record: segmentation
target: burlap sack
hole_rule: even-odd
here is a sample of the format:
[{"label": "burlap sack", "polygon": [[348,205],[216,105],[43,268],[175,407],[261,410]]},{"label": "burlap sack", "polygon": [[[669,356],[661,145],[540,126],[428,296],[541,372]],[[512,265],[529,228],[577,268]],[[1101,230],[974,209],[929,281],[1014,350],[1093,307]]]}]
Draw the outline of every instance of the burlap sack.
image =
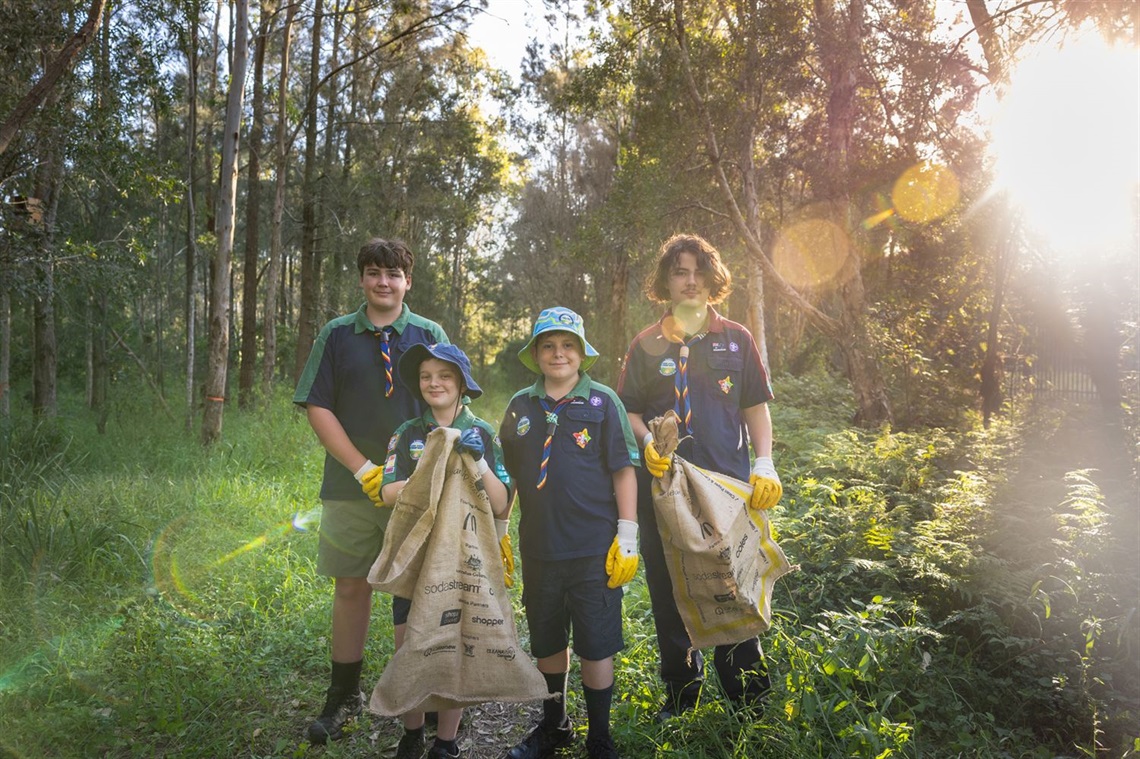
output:
[{"label": "burlap sack", "polygon": [[[654,505],[675,600],[694,648],[736,643],[767,630],[771,620],[771,596],[775,581],[793,568],[772,537],[767,512],[760,512],[762,527],[757,527],[749,516],[747,504],[752,488],[748,483],[695,466],[674,454],[672,468],[652,483]],[[678,444],[677,418],[671,413],[648,422],[660,454],[672,453]]]},{"label": "burlap sack", "polygon": [[374,588],[413,600],[402,647],[391,658],[374,689],[369,707],[379,714],[393,716],[415,710],[436,711],[492,701],[511,702],[539,700],[548,696],[545,681],[518,642],[510,597],[507,593],[490,503],[471,458],[453,452],[458,431],[440,427],[427,436],[424,452],[395,505],[381,552],[367,578]]}]

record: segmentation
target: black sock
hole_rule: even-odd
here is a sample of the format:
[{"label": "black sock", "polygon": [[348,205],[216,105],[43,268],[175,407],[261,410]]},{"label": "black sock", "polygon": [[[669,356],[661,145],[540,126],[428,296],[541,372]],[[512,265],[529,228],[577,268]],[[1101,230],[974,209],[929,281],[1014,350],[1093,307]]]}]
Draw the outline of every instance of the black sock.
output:
[{"label": "black sock", "polygon": [[454,755],[458,753],[458,739],[445,740],[437,736],[434,741],[434,745],[444,749],[448,755]]},{"label": "black sock", "polygon": [[332,661],[331,683],[333,687],[339,687],[343,692],[352,693],[359,690],[359,683],[362,666],[362,659],[355,662],[343,663]]},{"label": "black sock", "polygon": [[418,738],[421,742],[423,739],[425,729],[423,725],[418,728],[410,729],[405,727],[404,730],[405,732],[405,736],[410,736]]},{"label": "black sock", "polygon": [[603,689],[593,689],[583,685],[583,690],[588,720],[588,737],[605,737],[610,735],[610,715],[613,691],[613,685]]},{"label": "black sock", "polygon": [[553,695],[557,694],[557,698],[551,697],[543,701],[543,711],[544,715],[542,724],[551,727],[559,727],[564,724],[566,717],[566,692],[568,672],[553,674],[542,673],[547,683],[548,692]]}]

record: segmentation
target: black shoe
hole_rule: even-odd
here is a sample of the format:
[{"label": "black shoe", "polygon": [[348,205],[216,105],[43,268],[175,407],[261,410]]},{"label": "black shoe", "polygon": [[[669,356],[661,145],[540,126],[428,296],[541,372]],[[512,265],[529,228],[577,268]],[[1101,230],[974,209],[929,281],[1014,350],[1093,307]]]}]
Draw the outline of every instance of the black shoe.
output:
[{"label": "black shoe", "polygon": [[619,755],[613,742],[611,737],[607,735],[603,737],[588,738],[586,742],[587,756],[591,759],[619,759]]},{"label": "black shoe", "polygon": [[559,747],[569,742],[573,736],[571,722],[567,717],[562,726],[550,727],[540,724],[535,728],[518,744],[507,751],[505,759],[544,759],[553,755]]},{"label": "black shoe", "polygon": [[424,755],[425,741],[423,727],[414,731],[405,730],[404,734],[401,738],[397,747],[395,759],[421,759]]},{"label": "black shoe", "polygon": [[662,723],[679,716],[694,709],[697,705],[698,695],[683,693],[678,695],[667,695],[663,705],[656,716],[656,721]]},{"label": "black shoe", "polygon": [[427,754],[427,759],[459,759],[462,757],[462,753],[457,747],[454,753],[449,753],[446,748],[435,742]]},{"label": "black shoe", "polygon": [[346,724],[361,713],[362,709],[363,694],[356,687],[347,692],[338,686],[331,686],[326,693],[326,701],[320,716],[308,728],[308,737],[311,744],[324,744],[330,740],[335,741],[343,737],[343,729]]}]

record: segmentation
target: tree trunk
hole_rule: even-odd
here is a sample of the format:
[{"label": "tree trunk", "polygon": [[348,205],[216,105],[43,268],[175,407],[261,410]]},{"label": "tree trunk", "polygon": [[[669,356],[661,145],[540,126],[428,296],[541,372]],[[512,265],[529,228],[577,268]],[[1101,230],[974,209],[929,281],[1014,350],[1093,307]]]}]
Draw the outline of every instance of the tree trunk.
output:
[{"label": "tree trunk", "polygon": [[194,171],[197,155],[198,67],[199,20],[196,10],[189,22],[189,36],[186,53],[188,70],[187,147],[186,218],[185,289],[184,317],[186,334],[185,354],[186,406],[185,429],[192,433],[195,415],[196,322],[197,260],[197,220],[194,184]]},{"label": "tree trunk", "polygon": [[0,421],[9,419],[11,410],[10,401],[11,330],[11,309],[8,283],[9,279],[5,276],[0,283]]},{"label": "tree trunk", "polygon": [[[817,178],[828,204],[830,222],[852,238],[858,231],[850,217],[850,149],[856,112],[857,84],[862,55],[861,47],[865,12],[864,0],[849,0],[845,18],[839,18],[831,0],[816,0],[816,42],[824,68],[829,94],[827,108],[827,149],[824,177]],[[860,245],[850,244],[841,271],[839,293],[843,339],[838,343],[856,401],[855,423],[862,426],[876,426],[892,418],[884,382],[873,354],[868,330]]]},{"label": "tree trunk", "polygon": [[[55,330],[54,305],[55,290],[54,273],[54,234],[62,172],[58,134],[49,125],[41,137],[41,144],[46,152],[37,173],[35,195],[42,200],[44,211],[42,222],[34,231],[37,253],[35,264],[35,294],[33,304],[34,353],[33,360],[33,394],[32,411],[36,416],[53,417],[57,414],[57,389],[58,349]],[[48,108],[54,108],[59,100],[54,94],[49,99]]]},{"label": "tree trunk", "polygon": [[94,35],[100,24],[106,0],[93,0],[86,21],[64,46],[56,57],[46,68],[42,77],[25,95],[16,105],[0,127],[0,155],[4,154],[12,140],[29,117],[51,94],[59,79],[72,68],[75,61]]},{"label": "tree trunk", "polygon": [[99,435],[105,434],[109,412],[107,395],[109,379],[109,366],[107,346],[107,318],[109,297],[105,288],[101,288],[93,296],[91,305],[93,314],[90,328],[92,336],[91,395],[91,408],[96,416],[96,428]]},{"label": "tree trunk", "polygon": [[239,407],[248,408],[252,402],[256,373],[258,269],[260,248],[260,227],[261,167],[260,162],[265,124],[264,103],[264,63],[269,34],[269,21],[274,14],[274,6],[267,2],[260,10],[259,26],[255,43],[254,62],[252,120],[247,151],[249,156],[246,204],[246,230],[242,288],[241,355],[239,377]]},{"label": "tree trunk", "polygon": [[276,362],[277,344],[277,331],[278,290],[281,277],[281,265],[283,252],[282,229],[290,148],[286,113],[293,21],[296,9],[296,3],[290,3],[287,8],[286,15],[282,31],[283,38],[279,79],[275,153],[275,192],[271,225],[271,239],[269,257],[265,275],[265,298],[263,322],[264,336],[264,352],[262,368],[262,394],[268,398],[271,389]]},{"label": "tree trunk", "polygon": [[217,255],[214,261],[209,326],[209,339],[205,405],[202,433],[203,444],[211,444],[221,437],[229,342],[231,265],[236,214],[237,164],[241,118],[248,53],[248,20],[249,0],[235,0],[237,12],[234,27],[234,51],[225,118],[221,166],[221,177],[217,216],[219,221]]},{"label": "tree trunk", "polygon": [[315,0],[312,37],[314,41],[310,60],[308,110],[306,115],[304,172],[302,202],[302,222],[300,256],[300,304],[297,328],[297,342],[294,360],[294,382],[299,380],[315,338],[317,317],[317,303],[319,296],[319,264],[316,251],[318,190],[316,186],[318,123],[317,92],[320,84],[320,44],[323,9],[323,0]]},{"label": "tree trunk", "polygon": [[994,287],[987,327],[985,355],[982,362],[980,388],[983,416],[983,425],[987,430],[990,426],[992,416],[1000,411],[1004,399],[1001,388],[1000,323],[1009,273],[1016,257],[1016,246],[1012,213],[1007,210],[1000,238],[996,242]]}]

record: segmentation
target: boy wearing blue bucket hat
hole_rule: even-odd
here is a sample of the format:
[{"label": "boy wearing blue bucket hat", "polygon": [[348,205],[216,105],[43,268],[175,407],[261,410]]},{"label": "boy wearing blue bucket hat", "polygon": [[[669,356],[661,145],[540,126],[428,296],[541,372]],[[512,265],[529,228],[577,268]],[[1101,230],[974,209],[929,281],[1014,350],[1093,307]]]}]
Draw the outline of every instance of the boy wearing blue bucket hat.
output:
[{"label": "boy wearing blue bucket hat", "polygon": [[[451,344],[420,344],[411,347],[399,360],[397,371],[403,383],[426,407],[425,413],[400,425],[390,440],[381,483],[381,494],[385,503],[394,504],[417,465],[428,434],[438,427],[449,427],[462,431],[455,448],[473,457],[492,507],[499,536],[507,587],[512,585],[513,560],[507,528],[510,508],[509,495],[511,480],[503,464],[503,455],[492,426],[472,413],[463,403],[464,396],[474,401],[483,393],[472,377],[469,358],[461,349]],[[455,759],[461,755],[456,740],[463,709],[439,711],[435,742],[428,753],[429,759]],[[397,749],[397,759],[420,759],[424,744],[424,713],[415,712],[403,715],[405,731]],[[395,597],[392,602],[396,649],[401,647],[411,606],[410,599]]]},{"label": "boy wearing blue bucket hat", "polygon": [[531,639],[531,652],[552,696],[543,702],[543,721],[506,754],[509,759],[541,759],[552,755],[573,736],[565,704],[571,629],[575,653],[579,656],[589,729],[586,745],[590,758],[617,757],[608,726],[613,687],[613,655],[624,647],[621,612],[622,586],[634,576],[638,568],[635,466],[640,462],[637,447],[624,407],[613,390],[592,380],[587,373],[599,354],[586,340],[582,317],[566,307],[542,310],[519,357],[526,367],[540,376],[533,386],[519,391],[510,401],[499,430],[505,462],[517,488],[521,513],[519,530],[524,590],[523,598]]}]

